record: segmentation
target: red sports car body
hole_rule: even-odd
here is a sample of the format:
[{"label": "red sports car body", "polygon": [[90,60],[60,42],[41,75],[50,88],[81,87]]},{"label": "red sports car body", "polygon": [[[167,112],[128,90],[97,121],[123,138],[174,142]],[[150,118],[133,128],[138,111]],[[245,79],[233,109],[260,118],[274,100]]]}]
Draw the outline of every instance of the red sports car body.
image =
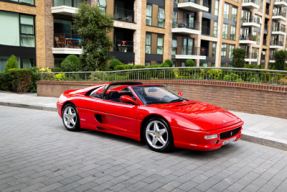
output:
[{"label": "red sports car body", "polygon": [[172,146],[189,149],[205,151],[217,149],[231,141],[236,141],[241,138],[241,134],[243,121],[231,113],[216,106],[202,102],[184,99],[161,85],[150,85],[138,83],[123,82],[117,83],[107,83],[82,89],[65,91],[60,97],[57,103],[58,112],[61,117],[66,128],[71,131],[83,128],[110,133],[130,138],[140,141],[145,140],[150,148],[156,151],[167,151]]}]

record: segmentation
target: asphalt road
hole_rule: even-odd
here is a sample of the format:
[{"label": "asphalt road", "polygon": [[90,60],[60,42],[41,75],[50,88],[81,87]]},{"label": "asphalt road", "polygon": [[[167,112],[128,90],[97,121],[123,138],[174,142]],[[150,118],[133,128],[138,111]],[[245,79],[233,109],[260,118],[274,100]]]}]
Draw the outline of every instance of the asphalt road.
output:
[{"label": "asphalt road", "polygon": [[209,152],[200,152],[188,150],[178,149],[170,153],[157,153],[149,150],[147,146],[139,142],[125,138],[93,131],[70,132],[66,131],[58,114],[54,112],[0,106],[0,192],[17,191],[131,191],[241,191],[247,192],[264,191],[268,192],[275,191],[286,191],[287,185],[287,152],[285,151],[256,144],[243,141],[227,145],[218,150]]}]

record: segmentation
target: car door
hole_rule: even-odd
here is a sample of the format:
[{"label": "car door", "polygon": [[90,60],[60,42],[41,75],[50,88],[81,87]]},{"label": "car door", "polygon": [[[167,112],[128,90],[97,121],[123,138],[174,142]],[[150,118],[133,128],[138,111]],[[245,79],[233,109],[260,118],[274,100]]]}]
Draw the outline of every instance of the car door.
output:
[{"label": "car door", "polygon": [[96,104],[97,111],[100,116],[99,115],[97,120],[102,121],[100,126],[102,126],[100,128],[112,131],[116,131],[132,133],[136,133],[136,125],[137,113],[138,105],[134,105],[130,104],[122,103],[106,100],[102,100],[100,101],[95,101],[95,106]]}]

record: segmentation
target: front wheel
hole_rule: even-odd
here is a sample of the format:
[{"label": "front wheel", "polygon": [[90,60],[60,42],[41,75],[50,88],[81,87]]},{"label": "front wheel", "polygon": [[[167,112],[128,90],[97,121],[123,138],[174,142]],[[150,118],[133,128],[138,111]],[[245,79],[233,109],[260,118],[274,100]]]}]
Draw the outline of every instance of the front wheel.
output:
[{"label": "front wheel", "polygon": [[79,116],[76,107],[72,104],[66,104],[64,108],[62,113],[62,117],[63,123],[66,129],[70,131],[76,131],[80,130],[79,120]]},{"label": "front wheel", "polygon": [[169,126],[167,122],[160,118],[153,118],[148,121],[145,127],[144,133],[146,142],[151,149],[158,152],[165,152],[170,150],[173,146],[173,140],[172,133]]}]

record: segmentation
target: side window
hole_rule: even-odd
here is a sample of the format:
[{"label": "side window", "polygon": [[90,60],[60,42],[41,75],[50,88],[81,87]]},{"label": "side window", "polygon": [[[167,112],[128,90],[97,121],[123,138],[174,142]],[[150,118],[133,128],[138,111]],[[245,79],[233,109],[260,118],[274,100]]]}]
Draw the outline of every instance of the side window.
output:
[{"label": "side window", "polygon": [[106,87],[107,86],[103,86],[96,88],[94,91],[93,90],[89,96],[97,98],[100,98],[104,91]]}]

